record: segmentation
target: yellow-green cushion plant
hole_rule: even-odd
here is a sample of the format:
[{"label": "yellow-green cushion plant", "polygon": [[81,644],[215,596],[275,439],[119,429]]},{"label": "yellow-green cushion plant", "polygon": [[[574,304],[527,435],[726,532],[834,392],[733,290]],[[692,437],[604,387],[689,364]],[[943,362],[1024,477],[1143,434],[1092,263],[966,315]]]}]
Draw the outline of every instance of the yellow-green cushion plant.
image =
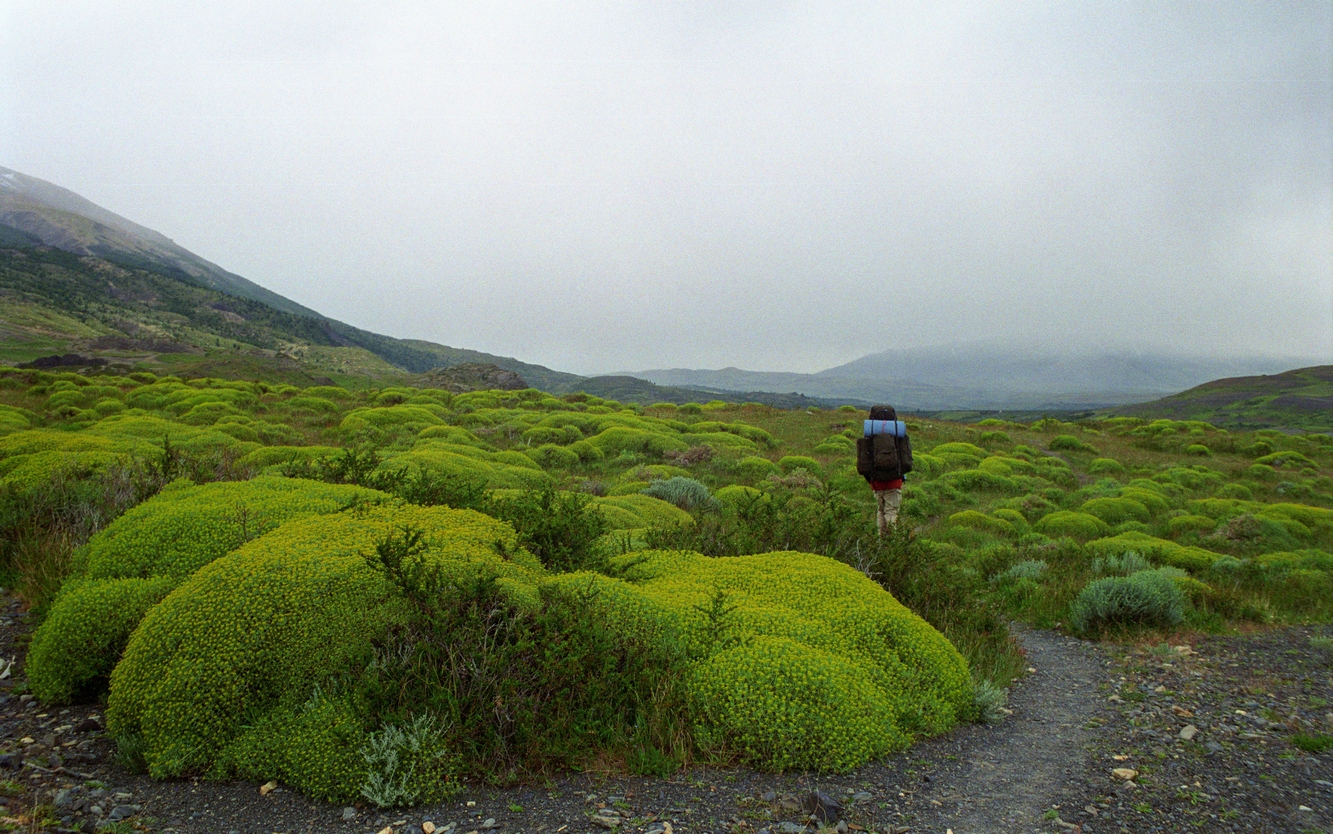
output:
[{"label": "yellow-green cushion plant", "polygon": [[1102,497],[1088,500],[1080,507],[1080,511],[1097,517],[1109,524],[1115,525],[1128,521],[1148,522],[1150,515],[1148,508],[1143,504],[1131,498]]},{"label": "yellow-green cushion plant", "polygon": [[1126,532],[1121,534],[1092,541],[1086,545],[1087,550],[1096,555],[1118,554],[1127,551],[1135,551],[1159,563],[1197,573],[1206,571],[1221,555],[1198,547],[1186,546],[1140,532]]},{"label": "yellow-green cushion plant", "polygon": [[[390,531],[409,527],[424,533],[428,564],[439,566],[446,580],[484,570],[496,576],[499,586],[515,606],[537,606],[541,566],[518,547],[512,527],[474,511],[406,505],[379,505],[289,522],[201,569],[146,615],[113,673],[107,712],[110,732],[125,745],[141,752],[150,775],[159,778],[205,772],[216,764],[215,775],[227,775],[227,763],[256,760],[239,752],[278,747],[292,754],[281,761],[264,760],[296,788],[341,799],[355,796],[360,783],[346,781],[347,758],[300,758],[339,749],[338,733],[351,733],[343,716],[328,715],[329,721],[304,721],[308,704],[315,686],[367,660],[375,642],[408,619],[407,606],[365,559]],[[243,777],[266,778],[262,773],[242,772]]]},{"label": "yellow-green cushion plant", "polygon": [[127,512],[97,535],[76,555],[75,580],[66,584],[52,604],[50,614],[34,634],[28,667],[35,695],[45,701],[65,702],[109,674],[145,611],[196,570],[238,546],[291,519],[336,512],[355,503],[389,500],[385,494],[362,488],[278,477],[262,477],[244,482],[221,482],[197,486],[181,479],[154,497]]},{"label": "yellow-green cushion plant", "polygon": [[596,499],[591,503],[607,517],[614,529],[634,529],[655,526],[678,526],[692,524],[693,520],[689,513],[661,499],[641,494],[611,496]]},{"label": "yellow-green cushion plant", "polygon": [[518,452],[491,452],[472,446],[454,444],[433,440],[418,441],[412,450],[389,457],[382,466],[387,469],[429,470],[441,476],[452,476],[481,481],[489,488],[504,489],[540,488],[551,484],[552,480],[533,460]]},{"label": "yellow-green cushion plant", "polygon": [[740,459],[735,465],[735,472],[742,478],[749,480],[759,480],[778,470],[777,465],[768,459],[757,456],[751,456]]},{"label": "yellow-green cushion plant", "polygon": [[659,457],[666,451],[686,451],[690,445],[676,435],[620,426],[612,426],[588,439],[588,443],[597,448],[606,456],[618,455],[624,452],[632,452]]},{"label": "yellow-green cushion plant", "polygon": [[[84,473],[99,470],[120,460],[131,450],[109,439],[92,435],[85,431],[76,433],[54,430],[38,429],[15,432],[0,438],[0,486],[23,493],[49,482],[56,473]],[[150,451],[151,447],[141,444],[132,448],[141,452]]]},{"label": "yellow-green cushion plant", "polygon": [[977,469],[969,469],[946,473],[939,479],[946,484],[965,493],[984,492],[996,492],[1008,494],[1021,494],[1024,490],[1023,486],[1012,478],[999,475]]},{"label": "yellow-green cushion plant", "polygon": [[1205,516],[1187,514],[1170,518],[1168,522],[1168,531],[1173,538],[1177,538],[1188,533],[1202,535],[1213,531],[1216,526],[1216,520]]},{"label": "yellow-green cushion plant", "polygon": [[374,428],[386,431],[399,428],[409,429],[415,432],[426,426],[438,425],[444,422],[430,407],[418,405],[396,405],[382,408],[359,408],[347,413],[340,425],[340,430],[352,434]]},{"label": "yellow-green cushion plant", "polygon": [[[948,522],[952,525],[971,528],[1004,537],[1012,537],[1016,532],[1014,525],[1011,521],[979,512],[975,510],[963,510],[949,516]],[[1010,510],[1008,511],[1017,515],[1016,511]]]},{"label": "yellow-green cushion plant", "polygon": [[213,483],[197,486],[183,480],[174,482],[153,498],[125,513],[93,538],[76,559],[76,571],[91,579],[169,576],[181,581],[209,562],[292,519],[336,512],[357,503],[384,501],[389,497],[372,489],[276,476],[260,476],[248,481]]},{"label": "yellow-green cushion plant", "polygon": [[757,502],[770,500],[766,494],[755,488],[738,484],[733,484],[718,489],[714,496],[722,507],[726,510],[734,512],[738,510],[749,508]]},{"label": "yellow-green cushion plant", "polygon": [[27,656],[28,681],[34,696],[46,703],[67,703],[109,676],[120,656],[128,637],[147,611],[169,593],[177,583],[170,577],[97,580],[72,580],[65,585],[46,618],[34,634]]},{"label": "yellow-green cushion plant", "polygon": [[701,742],[732,749],[754,766],[775,770],[806,768],[842,771],[909,744],[915,734],[943,732],[971,705],[971,688],[966,662],[943,636],[858,571],[822,556],[785,552],[717,559],[681,552],[648,552],[616,557],[611,561],[643,597],[628,599],[620,610],[627,629],[640,618],[664,618],[685,641],[694,660],[688,678],[695,709],[696,734]]},{"label": "yellow-green cushion plant", "polygon": [[28,416],[20,409],[5,405],[0,405],[0,435],[26,430],[30,428],[31,422]]},{"label": "yellow-green cushion plant", "polygon": [[1088,513],[1069,511],[1055,511],[1037,520],[1033,527],[1035,531],[1050,537],[1067,537],[1084,540],[1107,535],[1111,528],[1099,518]]}]

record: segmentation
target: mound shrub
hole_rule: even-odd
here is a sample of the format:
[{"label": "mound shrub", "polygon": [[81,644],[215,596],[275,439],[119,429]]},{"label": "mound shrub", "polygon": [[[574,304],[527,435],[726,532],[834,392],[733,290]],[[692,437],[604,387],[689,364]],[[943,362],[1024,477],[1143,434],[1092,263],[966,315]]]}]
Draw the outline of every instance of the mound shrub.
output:
[{"label": "mound shrub", "polygon": [[1012,537],[1016,532],[1013,524],[1009,521],[973,510],[963,510],[949,516],[948,520],[950,524],[962,527],[966,527],[982,531],[1001,537]]},{"label": "mound shrub", "polygon": [[1103,497],[1092,499],[1083,503],[1080,508],[1081,512],[1093,515],[1110,525],[1117,525],[1127,521],[1147,522],[1150,518],[1150,514],[1147,508],[1142,503],[1130,498]]},{"label": "mound shrub", "polygon": [[996,492],[1008,494],[1018,494],[1024,491],[1023,487],[1011,478],[978,469],[969,469],[945,473],[940,478],[941,482],[964,492]]},{"label": "mound shrub", "polygon": [[681,552],[653,552],[613,558],[629,582],[676,624],[694,661],[687,681],[699,712],[695,732],[701,746],[736,750],[746,762],[767,769],[812,768],[843,771],[909,743],[914,735],[940,732],[971,712],[972,698],[966,663],[942,636],[860,573],[844,565],[811,554],[777,553],[717,559]]},{"label": "mound shrub", "polygon": [[174,482],[151,499],[130,510],[89,541],[85,550],[76,557],[75,572],[92,579],[169,576],[181,581],[207,563],[294,518],[336,512],[357,503],[388,500],[383,493],[358,487],[274,476],[261,476],[248,481],[211,483],[197,486],[182,480]]},{"label": "mound shrub", "polygon": [[737,475],[747,481],[759,481],[777,471],[777,464],[765,457],[749,456],[737,461],[734,467]]},{"label": "mound shrub", "polygon": [[292,519],[336,512],[353,504],[388,500],[386,495],[366,489],[275,477],[263,477],[243,482],[222,482],[196,486],[184,481],[174,482],[154,497],[127,512],[99,533],[75,556],[74,579],[66,584],[52,603],[49,614],[34,633],[27,666],[35,695],[48,702],[66,702],[99,683],[111,672],[133,630],[149,608],[198,569],[245,543]]},{"label": "mound shrub", "polygon": [[676,476],[668,479],[656,481],[643,490],[643,494],[665,501],[688,512],[699,510],[717,509],[719,505],[706,486],[697,480],[686,477]]},{"label": "mound shrub", "polygon": [[291,522],[206,566],[148,613],[113,674],[107,712],[110,730],[157,778],[199,773],[217,777],[276,778],[314,795],[341,802],[360,796],[378,805],[444,799],[467,774],[507,779],[592,760],[601,750],[620,750],[641,773],[674,768],[684,754],[681,739],[766,769],[812,768],[844,770],[907,744],[916,735],[943,731],[974,710],[967,665],[947,641],[860,572],[810,554],[782,553],[717,560],[690,553],[632,553],[612,560],[619,579],[591,573],[547,575],[506,524],[469,511],[384,505]]},{"label": "mound shrub", "polygon": [[1104,555],[1132,550],[1161,563],[1195,573],[1205,572],[1213,562],[1219,558],[1219,554],[1202,548],[1182,545],[1172,541],[1162,539],[1140,532],[1126,532],[1117,535],[1088,542],[1086,548],[1093,554]]},{"label": "mound shrub", "polygon": [[43,623],[34,634],[27,657],[28,681],[33,694],[44,703],[64,705],[104,685],[119,659],[128,637],[147,611],[163,599],[178,583],[171,576],[73,581],[66,584]]},{"label": "mound shrub", "polygon": [[[269,718],[288,715],[295,722],[315,687],[344,670],[365,669],[375,658],[374,641],[383,639],[392,626],[405,624],[408,613],[384,577],[369,566],[366,558],[395,526],[410,526],[422,532],[424,561],[441,581],[449,575],[462,580],[483,567],[508,597],[529,607],[536,605],[540,565],[520,549],[510,526],[468,510],[380,506],[290,522],[206,566],[146,614],[113,674],[107,713],[110,731],[125,746],[139,750],[150,774],[158,778],[209,771],[235,745],[254,747],[256,735],[271,739],[277,748],[308,754],[359,743],[379,726],[362,727],[351,739],[339,738],[339,722],[318,726],[275,726]],[[357,794],[364,779],[343,772],[337,760],[286,760],[278,770],[291,784],[319,796],[349,798]],[[292,737],[299,728],[309,735]]]},{"label": "mound shrub", "polygon": [[1189,534],[1202,535],[1212,532],[1216,526],[1216,521],[1206,516],[1187,514],[1173,517],[1168,522],[1168,533],[1174,538],[1178,538],[1183,535]]},{"label": "mound shrub", "polygon": [[1049,513],[1036,521],[1032,528],[1037,532],[1050,537],[1068,537],[1084,541],[1106,535],[1111,531],[1109,525],[1100,518],[1084,512],[1062,510]]},{"label": "mound shrub", "polygon": [[1090,474],[1101,475],[1106,475],[1117,477],[1125,474],[1126,470],[1124,466],[1120,462],[1110,458],[1095,458],[1088,465],[1087,470]]},{"label": "mound shrub", "polygon": [[684,452],[688,450],[689,444],[677,436],[639,429],[617,426],[612,426],[587,439],[587,443],[598,449],[606,456],[618,455],[625,452],[632,452],[658,458],[666,451]]},{"label": "mound shrub", "polygon": [[1065,434],[1055,436],[1048,444],[1049,448],[1053,451],[1067,451],[1093,454],[1097,453],[1097,449],[1089,444],[1072,435]]},{"label": "mound shrub", "polygon": [[1110,627],[1137,625],[1173,628],[1184,620],[1185,597],[1174,581],[1174,575],[1164,570],[1137,571],[1129,576],[1113,576],[1091,581],[1070,605],[1069,622],[1072,629],[1081,634],[1094,633]]},{"label": "mound shrub", "polygon": [[811,457],[799,455],[786,455],[777,461],[778,468],[785,473],[790,473],[799,469],[818,475],[822,474],[824,468]]}]

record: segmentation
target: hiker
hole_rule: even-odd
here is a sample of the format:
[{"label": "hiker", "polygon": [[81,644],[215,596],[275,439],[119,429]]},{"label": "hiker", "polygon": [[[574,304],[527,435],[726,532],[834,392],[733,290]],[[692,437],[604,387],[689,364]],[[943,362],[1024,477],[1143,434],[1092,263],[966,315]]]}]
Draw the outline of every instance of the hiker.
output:
[{"label": "hiker", "polygon": [[864,421],[864,436],[857,441],[857,470],[871,486],[876,499],[878,532],[882,537],[896,521],[901,503],[904,477],[912,468],[912,455],[905,422],[898,421],[894,407],[886,405],[877,405],[870,409],[870,418]]}]

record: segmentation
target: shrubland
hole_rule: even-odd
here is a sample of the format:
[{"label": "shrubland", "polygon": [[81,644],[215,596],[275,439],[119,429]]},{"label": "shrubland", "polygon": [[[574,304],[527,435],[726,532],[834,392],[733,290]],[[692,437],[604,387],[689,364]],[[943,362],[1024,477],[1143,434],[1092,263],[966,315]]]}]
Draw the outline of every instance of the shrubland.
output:
[{"label": "shrubland", "polygon": [[844,770],[963,721],[994,718],[998,694],[1026,665],[1005,623],[1011,619],[1104,640],[1181,629],[1223,630],[1249,624],[1327,621],[1333,614],[1333,439],[1325,435],[1222,431],[1206,423],[1123,418],[1067,423],[909,421],[916,457],[897,527],[877,536],[870,490],[854,471],[854,443],[864,414],[853,409],[785,411],[754,404],[630,405],[578,393],[557,397],[535,390],[452,393],[407,387],[358,390],[136,374],[120,376],[0,369],[0,569],[39,615],[29,655],[29,687],[45,703],[102,697],[125,761],[159,777],[278,778],[315,796],[396,805],[447,797],[464,779],[519,780],[561,769],[606,766],[659,774],[696,762],[730,762],[770,769]]}]

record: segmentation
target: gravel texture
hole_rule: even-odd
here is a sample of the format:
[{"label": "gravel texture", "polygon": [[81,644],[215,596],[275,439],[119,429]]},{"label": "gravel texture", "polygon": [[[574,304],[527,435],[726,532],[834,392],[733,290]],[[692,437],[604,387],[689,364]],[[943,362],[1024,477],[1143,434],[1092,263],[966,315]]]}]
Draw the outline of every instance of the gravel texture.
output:
[{"label": "gravel texture", "polygon": [[[970,725],[845,775],[774,774],[697,768],[665,779],[584,773],[542,784],[501,790],[474,784],[450,804],[392,812],[314,802],[279,785],[265,791],[251,783],[154,782],[118,767],[96,704],[48,709],[18,695],[29,623],[15,599],[0,600],[0,657],[16,661],[0,684],[0,828],[89,831],[116,821],[119,831],[227,834],[325,832],[417,834],[428,821],[442,834],[495,831],[552,834],[679,832],[813,832],[812,810],[843,831],[910,832],[1161,832],[1165,831],[1333,832],[1333,751],[1312,754],[1292,745],[1293,736],[1333,732],[1333,656],[1311,637],[1333,637],[1333,629],[1288,628],[1247,635],[1176,640],[1188,649],[1093,644],[1046,632],[1020,632],[1032,670],[1011,693],[1010,715],[997,726]],[[1116,767],[1138,771],[1131,782],[1112,775]],[[1198,731],[1187,741],[1180,737],[1187,725]]]}]

